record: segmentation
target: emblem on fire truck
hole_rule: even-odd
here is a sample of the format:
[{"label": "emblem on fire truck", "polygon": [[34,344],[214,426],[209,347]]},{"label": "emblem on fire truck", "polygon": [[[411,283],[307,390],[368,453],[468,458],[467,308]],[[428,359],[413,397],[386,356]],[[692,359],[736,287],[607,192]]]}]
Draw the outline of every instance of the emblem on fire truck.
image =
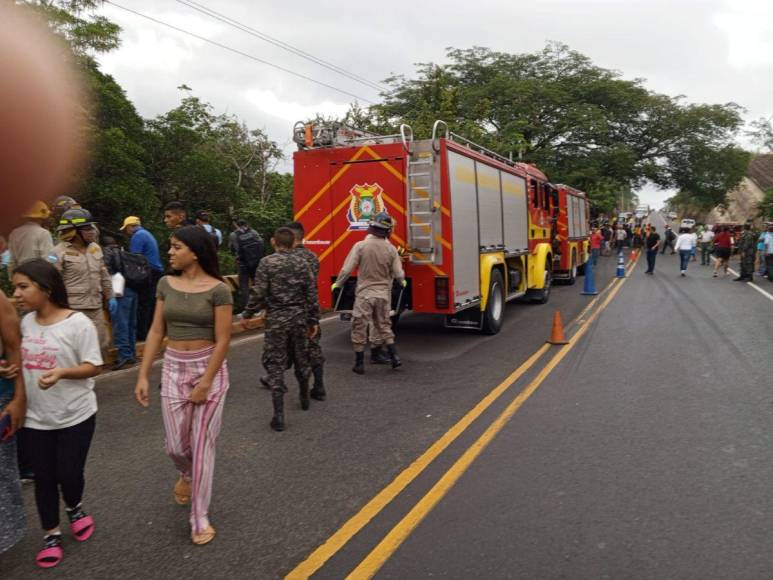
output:
[{"label": "emblem on fire truck", "polygon": [[383,188],[377,183],[370,184],[369,183],[355,185],[350,189],[351,199],[347,218],[350,224],[349,230],[364,230],[368,228],[369,221],[374,214],[381,212],[386,212],[386,207],[382,199]]}]

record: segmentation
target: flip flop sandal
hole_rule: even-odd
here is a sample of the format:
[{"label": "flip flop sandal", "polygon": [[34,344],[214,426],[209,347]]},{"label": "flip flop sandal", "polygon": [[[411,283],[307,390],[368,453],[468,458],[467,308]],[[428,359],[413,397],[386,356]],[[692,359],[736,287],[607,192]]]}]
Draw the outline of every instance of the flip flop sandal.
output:
[{"label": "flip flop sandal", "polygon": [[45,541],[45,547],[39,551],[36,557],[36,564],[42,568],[51,568],[56,566],[63,560],[64,552],[61,546],[61,536],[56,536],[48,536]]},{"label": "flip flop sandal", "polygon": [[215,530],[210,524],[205,530],[199,533],[192,533],[192,542],[196,545],[203,545],[207,544],[213,540],[216,534]]},{"label": "flip flop sandal", "polygon": [[95,523],[92,517],[86,514],[85,516],[74,521],[70,524],[70,528],[76,541],[83,542],[89,539],[92,535],[95,529]]},{"label": "flip flop sandal", "polygon": [[191,483],[187,481],[181,477],[175,485],[174,490],[174,494],[175,502],[179,505],[188,505],[191,500]]}]

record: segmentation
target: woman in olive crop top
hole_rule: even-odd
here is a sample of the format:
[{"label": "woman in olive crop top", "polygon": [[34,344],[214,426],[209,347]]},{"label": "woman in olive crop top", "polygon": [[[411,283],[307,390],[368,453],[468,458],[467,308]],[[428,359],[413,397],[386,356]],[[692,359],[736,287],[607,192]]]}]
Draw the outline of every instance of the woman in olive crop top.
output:
[{"label": "woman in olive crop top", "polygon": [[216,439],[220,429],[225,396],[229,386],[228,371],[225,358],[229,347],[232,317],[232,295],[220,276],[216,250],[211,235],[199,226],[188,226],[177,229],[171,239],[170,264],[177,275],[163,277],[158,285],[156,307],[151,328],[148,334],[141,368],[135,391],[138,402],[146,408],[149,404],[149,375],[154,357],[161,346],[164,336],[169,337],[164,357],[161,387],[161,400],[166,437],[166,450],[180,473],[174,492],[175,501],[182,505],[191,504],[192,542],[199,545],[206,544],[214,538],[215,532],[208,519],[208,508],[211,496]]}]

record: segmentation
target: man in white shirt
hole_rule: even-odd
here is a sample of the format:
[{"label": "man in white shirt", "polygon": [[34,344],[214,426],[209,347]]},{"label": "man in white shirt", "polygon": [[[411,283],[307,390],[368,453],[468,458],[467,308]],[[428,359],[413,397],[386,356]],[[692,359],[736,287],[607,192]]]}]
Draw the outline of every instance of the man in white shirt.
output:
[{"label": "man in white shirt", "polygon": [[678,252],[680,257],[680,272],[681,276],[685,277],[691,254],[697,243],[697,236],[688,228],[681,228],[674,247],[674,250]]},{"label": "man in white shirt", "polygon": [[699,242],[701,253],[701,265],[710,265],[710,257],[713,246],[714,233],[712,227],[713,226],[707,226],[705,230],[701,234]]}]

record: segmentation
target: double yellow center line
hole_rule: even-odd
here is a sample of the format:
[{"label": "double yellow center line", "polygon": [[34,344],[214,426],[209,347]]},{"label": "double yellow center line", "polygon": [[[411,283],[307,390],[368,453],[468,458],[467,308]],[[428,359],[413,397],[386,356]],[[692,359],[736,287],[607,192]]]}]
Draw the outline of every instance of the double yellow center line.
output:
[{"label": "double yellow center line", "polygon": [[[566,345],[562,346],[525,389],[518,394],[515,398],[430,490],[346,578],[353,579],[372,578],[397,549],[454,485],[530,396],[534,393],[555,368],[584,335],[589,327],[614,298],[627,278],[613,279],[607,288],[608,292],[603,302],[586,319],[585,316],[604,294],[593,299],[579,316],[580,326]],[[551,347],[546,344],[541,347],[484,398],[428,449],[341,527],[323,544],[286,576],[287,580],[296,580],[308,578],[317,571],[376,516],[415,479],[492,404],[536,364]],[[635,266],[635,261],[630,264],[629,271]]]}]

